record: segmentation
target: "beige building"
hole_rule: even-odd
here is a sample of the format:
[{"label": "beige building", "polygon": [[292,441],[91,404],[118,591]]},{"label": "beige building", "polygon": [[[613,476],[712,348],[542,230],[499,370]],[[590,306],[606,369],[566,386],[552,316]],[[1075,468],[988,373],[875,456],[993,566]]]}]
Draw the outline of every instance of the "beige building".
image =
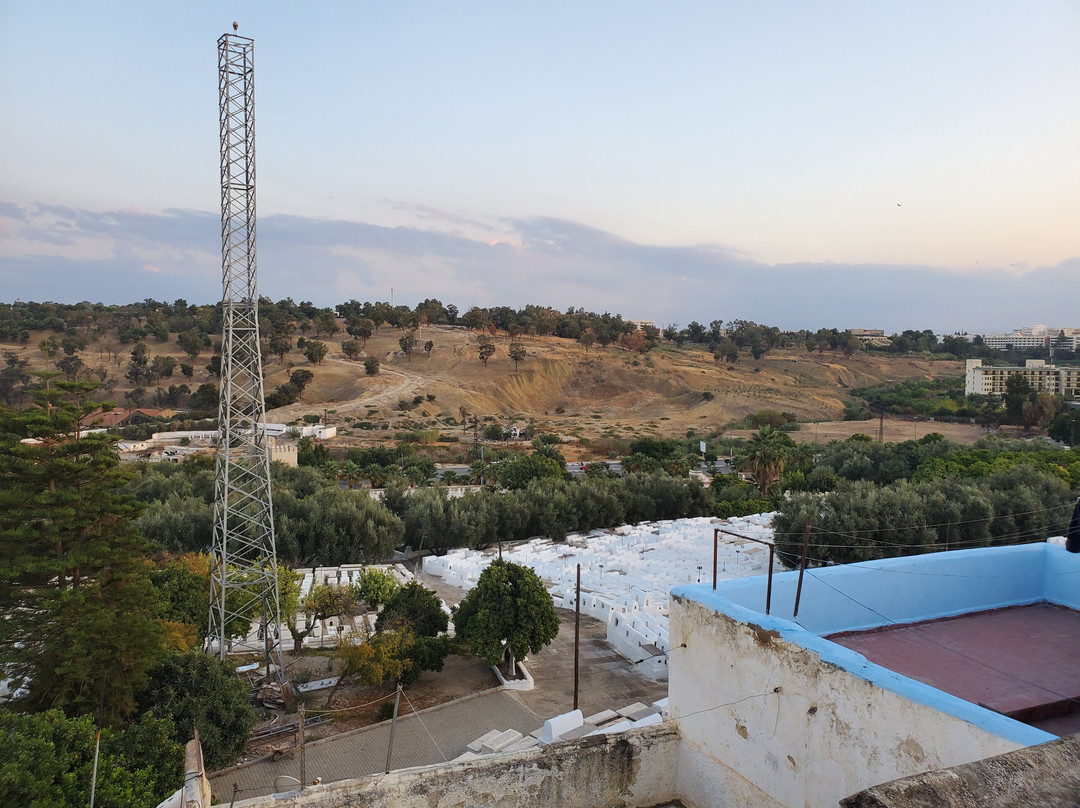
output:
[{"label": "beige building", "polygon": [[1028,359],[1023,367],[1011,366],[1004,367],[984,366],[981,359],[967,359],[966,364],[965,395],[1004,395],[1008,378],[1015,374],[1023,375],[1035,390],[1063,396],[1076,396],[1080,388],[1080,367],[1065,367],[1048,364],[1043,360]]}]

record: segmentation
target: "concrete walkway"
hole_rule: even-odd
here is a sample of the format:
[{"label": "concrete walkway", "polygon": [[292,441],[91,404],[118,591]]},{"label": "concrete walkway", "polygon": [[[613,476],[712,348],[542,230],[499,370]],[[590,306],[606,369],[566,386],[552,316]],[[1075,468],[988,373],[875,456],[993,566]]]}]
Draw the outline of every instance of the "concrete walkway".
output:
[{"label": "concrete walkway", "polygon": [[[514,729],[526,735],[542,726],[543,721],[507,691],[493,690],[399,718],[397,726],[391,767],[397,769],[440,763],[464,754],[467,744],[492,729]],[[386,722],[306,744],[306,770],[308,782],[320,777],[326,783],[385,771],[391,721]],[[210,779],[213,795],[219,803],[228,804],[233,796],[234,784],[239,786],[238,800],[265,796],[274,792],[274,779],[281,774],[299,778],[299,757],[295,755],[276,761],[265,760],[218,773]],[[289,744],[290,740],[282,739],[281,745]]]},{"label": "concrete walkway", "polygon": [[[618,709],[635,702],[649,704],[668,695],[667,682],[649,679],[630,661],[615,652],[606,639],[607,626],[604,622],[582,615],[580,623],[579,706],[585,716],[607,709]],[[540,652],[528,657],[527,665],[534,678],[535,689],[516,694],[532,711],[545,720],[573,709],[574,623],[574,611],[565,609],[557,609],[561,624],[559,633],[554,641]],[[419,579],[424,585],[432,589],[451,606],[458,604],[465,594],[463,590],[448,584],[441,578],[420,572]]]}]

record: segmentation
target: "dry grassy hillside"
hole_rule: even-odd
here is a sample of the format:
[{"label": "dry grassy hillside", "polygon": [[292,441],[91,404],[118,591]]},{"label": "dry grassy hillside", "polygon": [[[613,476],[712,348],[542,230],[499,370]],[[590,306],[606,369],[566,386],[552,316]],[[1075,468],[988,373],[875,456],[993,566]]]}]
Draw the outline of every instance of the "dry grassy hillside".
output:
[{"label": "dry grassy hillside", "polygon": [[[765,407],[796,413],[800,420],[834,420],[841,416],[848,389],[887,382],[961,375],[960,362],[861,354],[849,357],[780,351],[757,361],[747,358],[733,365],[717,365],[708,351],[664,346],[642,355],[614,348],[585,350],[575,342],[551,337],[522,337],[528,355],[516,370],[507,352],[509,339],[496,338],[497,351],[485,367],[478,357],[476,333],[450,327],[427,327],[419,343],[430,340],[436,344],[430,356],[415,351],[410,361],[398,349],[398,333],[385,330],[368,341],[368,353],[382,362],[378,377],[365,377],[362,360],[350,361],[334,348],[321,366],[313,368],[316,378],[300,403],[270,413],[277,420],[289,421],[305,413],[331,409],[333,422],[346,426],[345,418],[388,422],[393,429],[422,427],[452,429],[463,407],[470,415],[494,416],[505,422],[535,420],[543,429],[582,436],[683,435],[689,429],[708,431]],[[287,379],[290,366],[270,365],[267,390]],[[436,396],[408,413],[398,409],[398,403],[429,394]],[[301,358],[296,366],[309,364]]]},{"label": "dry grassy hillside", "polygon": [[[418,348],[409,360],[398,349],[400,332],[386,326],[368,341],[366,355],[378,358],[382,366],[377,377],[365,376],[363,360],[349,361],[340,350],[343,334],[329,341],[330,353],[317,367],[295,351],[266,365],[266,392],[285,382],[292,370],[303,366],[315,374],[302,402],[269,412],[271,420],[290,422],[304,415],[328,410],[346,440],[387,437],[387,431],[420,428],[460,432],[461,409],[481,418],[495,417],[504,423],[536,421],[538,428],[587,438],[684,435],[687,430],[708,431],[767,407],[794,413],[803,421],[839,419],[850,388],[906,380],[961,375],[959,362],[860,353],[850,357],[797,351],[772,353],[759,361],[746,358],[734,364],[716,364],[708,351],[664,345],[644,355],[613,348],[585,350],[575,342],[552,337],[522,337],[528,356],[516,369],[508,354],[509,339],[495,337],[497,351],[485,366],[478,357],[476,332],[445,326],[424,327],[417,343],[434,342],[430,357]],[[131,385],[123,378],[131,345],[125,346],[113,363],[94,343],[81,354],[88,368],[104,367],[113,383],[107,397],[120,404]],[[28,346],[0,346],[29,360],[31,369],[43,368],[43,355],[34,347],[46,334],[34,334]],[[190,381],[176,373],[161,385],[187,383],[192,389],[211,378],[205,371],[208,353],[195,360],[196,373]],[[162,343],[147,339],[152,356],[163,352],[189,363],[174,341]],[[411,403],[419,395],[424,403],[404,412],[398,402]]]}]

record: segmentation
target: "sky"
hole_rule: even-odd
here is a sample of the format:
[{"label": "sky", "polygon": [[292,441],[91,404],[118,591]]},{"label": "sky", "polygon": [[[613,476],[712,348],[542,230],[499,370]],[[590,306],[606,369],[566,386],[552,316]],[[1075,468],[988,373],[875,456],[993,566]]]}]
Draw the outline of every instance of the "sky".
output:
[{"label": "sky", "polygon": [[616,312],[662,325],[746,318],[785,328],[850,327],[982,332],[1033,324],[1080,327],[1080,48],[1080,4],[1071,1],[789,2],[302,3],[257,2],[103,3],[0,1],[0,299],[125,302],[150,298],[212,303],[221,297],[216,38],[233,27],[255,40],[259,291],[328,306],[352,298],[410,304],[432,296],[459,307],[533,304]]}]

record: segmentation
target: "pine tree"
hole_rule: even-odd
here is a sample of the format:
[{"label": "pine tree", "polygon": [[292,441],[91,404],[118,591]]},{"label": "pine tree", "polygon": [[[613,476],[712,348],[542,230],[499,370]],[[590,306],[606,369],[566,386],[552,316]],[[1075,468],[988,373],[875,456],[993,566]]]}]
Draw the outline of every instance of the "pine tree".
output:
[{"label": "pine tree", "polygon": [[138,504],[118,489],[129,477],[120,467],[110,439],[100,434],[78,435],[77,422],[85,408],[73,402],[63,382],[50,387],[46,379],[46,387],[33,392],[38,406],[26,411],[0,410],[0,609],[7,618],[0,621],[0,664],[24,691],[21,701],[31,710],[58,707],[73,715],[100,712],[107,722],[131,715],[135,705],[134,694],[162,653],[162,628],[159,619],[160,600],[150,581],[149,545],[130,524]]}]

